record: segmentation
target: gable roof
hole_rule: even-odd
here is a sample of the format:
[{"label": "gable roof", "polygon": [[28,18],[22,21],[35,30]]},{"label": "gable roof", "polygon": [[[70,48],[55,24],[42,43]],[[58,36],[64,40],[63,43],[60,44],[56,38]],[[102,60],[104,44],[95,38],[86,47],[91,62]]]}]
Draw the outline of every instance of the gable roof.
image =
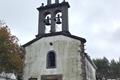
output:
[{"label": "gable roof", "polygon": [[40,35],[37,35],[36,38],[23,45],[23,47],[26,47],[38,40],[44,37],[48,37],[53,36],[61,35],[75,39],[79,40],[83,43],[87,42],[86,41],[86,39],[73,35],[72,35],[68,32],[57,32],[53,33],[50,33],[38,36]]}]

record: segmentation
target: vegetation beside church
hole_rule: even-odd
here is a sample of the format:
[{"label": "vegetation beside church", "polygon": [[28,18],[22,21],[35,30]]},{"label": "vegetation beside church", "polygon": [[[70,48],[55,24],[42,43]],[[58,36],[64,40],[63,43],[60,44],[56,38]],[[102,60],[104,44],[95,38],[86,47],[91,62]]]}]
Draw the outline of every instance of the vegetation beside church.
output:
[{"label": "vegetation beside church", "polygon": [[102,58],[94,59],[93,60],[93,61],[97,67],[97,72],[96,70],[97,73],[96,74],[98,79],[103,79],[101,78],[110,79],[115,79],[120,78],[120,59],[119,61],[115,61],[114,59],[110,61],[105,57],[104,58],[100,59]]},{"label": "vegetation beside church", "polygon": [[5,25],[1,24],[0,27],[0,72],[4,71],[7,72],[13,72],[13,70],[16,74],[17,72],[17,74],[22,72],[23,64],[22,57],[23,59],[22,49],[18,43],[18,38],[16,36],[12,35],[9,28]]}]

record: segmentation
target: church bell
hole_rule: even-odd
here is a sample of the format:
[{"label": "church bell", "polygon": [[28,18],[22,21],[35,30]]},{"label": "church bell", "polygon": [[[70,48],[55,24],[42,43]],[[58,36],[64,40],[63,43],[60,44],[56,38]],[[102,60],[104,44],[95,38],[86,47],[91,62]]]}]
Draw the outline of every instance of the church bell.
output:
[{"label": "church bell", "polygon": [[62,23],[60,19],[60,15],[58,14],[56,18],[56,22],[57,24],[61,24]]},{"label": "church bell", "polygon": [[46,26],[47,24],[48,26],[51,25],[49,16],[46,17],[48,18],[44,20]]}]

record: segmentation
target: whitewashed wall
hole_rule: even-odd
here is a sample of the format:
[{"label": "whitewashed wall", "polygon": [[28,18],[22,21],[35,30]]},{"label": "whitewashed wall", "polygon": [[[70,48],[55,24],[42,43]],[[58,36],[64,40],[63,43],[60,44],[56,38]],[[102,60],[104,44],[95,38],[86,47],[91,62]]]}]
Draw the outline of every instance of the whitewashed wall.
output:
[{"label": "whitewashed wall", "polygon": [[86,67],[85,65],[86,69],[86,79],[89,80],[96,80],[96,70],[94,66],[93,68],[93,66],[87,58],[85,58],[86,65],[85,63]]},{"label": "whitewashed wall", "polygon": [[[41,80],[41,75],[51,75],[62,74],[63,76],[62,80],[83,80],[83,78],[81,74],[82,74],[81,65],[82,64],[80,60],[81,60],[80,53],[80,48],[81,42],[78,40],[67,37],[60,35],[58,36],[46,37],[42,38],[39,40],[30,45],[25,48],[26,52],[25,59],[24,76],[23,75],[24,80],[27,80],[32,77],[33,78],[38,78],[38,80]],[[57,67],[53,69],[47,69],[46,66],[46,57],[48,52],[52,50],[54,50],[56,52],[57,58]],[[54,43],[53,44],[53,46],[50,46],[50,42]]]}]

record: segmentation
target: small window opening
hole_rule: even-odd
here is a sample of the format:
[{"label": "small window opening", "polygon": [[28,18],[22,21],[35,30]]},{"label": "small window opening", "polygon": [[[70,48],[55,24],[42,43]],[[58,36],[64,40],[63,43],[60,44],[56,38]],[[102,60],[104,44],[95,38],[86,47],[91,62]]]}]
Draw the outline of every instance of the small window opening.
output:
[{"label": "small window opening", "polygon": [[56,56],[54,52],[52,51],[53,52],[49,52],[47,55],[47,68],[56,68]]}]

